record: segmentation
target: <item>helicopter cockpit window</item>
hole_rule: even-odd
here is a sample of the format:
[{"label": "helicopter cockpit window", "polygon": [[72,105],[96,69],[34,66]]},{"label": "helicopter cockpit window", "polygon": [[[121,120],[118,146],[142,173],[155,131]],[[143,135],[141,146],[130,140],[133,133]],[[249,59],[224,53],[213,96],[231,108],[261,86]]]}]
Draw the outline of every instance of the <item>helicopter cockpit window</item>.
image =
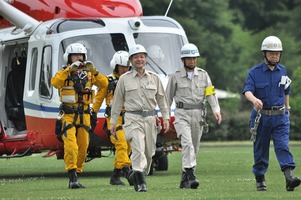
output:
[{"label": "helicopter cockpit window", "polygon": [[52,94],[51,77],[52,73],[51,69],[52,71],[51,65],[52,67],[52,59],[51,61],[52,50],[51,46],[46,46],[45,48],[44,46],[43,53],[42,62],[40,76],[40,81],[39,88],[40,96],[44,98],[50,99]]},{"label": "helicopter cockpit window", "polygon": [[171,20],[161,20],[163,19],[157,20],[152,18],[146,19],[148,18],[143,18],[145,19],[142,19],[144,25],[154,27],[164,27],[179,28],[179,27],[178,23],[176,23]]},{"label": "helicopter cockpit window", "polygon": [[61,54],[59,62],[60,66],[63,66],[67,64],[63,60],[63,55],[68,45],[74,43],[82,43],[87,49],[87,60],[92,61],[100,73],[104,74],[108,74],[112,73],[112,71],[109,64],[115,52],[119,50],[124,50],[128,51],[128,46],[125,39],[124,35],[120,33],[114,34],[107,34],[87,35],[74,37],[65,39],[61,43],[59,52],[60,56]]},{"label": "helicopter cockpit window", "polygon": [[93,20],[78,20],[71,19],[67,20],[63,20],[55,22],[50,28],[52,34],[53,33],[59,33],[69,31],[82,29],[97,28],[102,28],[106,25],[105,24],[101,19]]},{"label": "helicopter cockpit window", "polygon": [[138,33],[140,34],[135,33],[134,36],[136,43],[144,46],[148,54],[147,61],[146,69],[165,76],[169,75],[176,71],[181,65],[180,54],[180,50],[183,44],[182,38],[178,35],[174,34],[162,33]]}]

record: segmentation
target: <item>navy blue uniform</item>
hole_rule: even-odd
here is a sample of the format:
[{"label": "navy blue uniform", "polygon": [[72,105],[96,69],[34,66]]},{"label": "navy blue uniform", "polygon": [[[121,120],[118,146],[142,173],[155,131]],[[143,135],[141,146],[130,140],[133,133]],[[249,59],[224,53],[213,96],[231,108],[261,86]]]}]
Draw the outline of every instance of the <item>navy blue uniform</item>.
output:
[{"label": "navy blue uniform", "polygon": [[[288,145],[289,141],[290,123],[288,110],[282,113],[284,114],[276,115],[266,115],[262,114],[257,130],[256,140],[253,145],[254,149],[254,159],[253,172],[255,176],[264,175],[268,168],[269,162],[269,154],[270,140],[272,136],[274,146],[274,150],[278,161],[282,171],[288,167],[295,168],[295,165],[292,154],[290,153]],[[265,63],[262,62],[250,69],[242,93],[249,91],[257,98],[261,100],[263,104],[263,110],[269,110],[274,106],[285,106],[285,95],[289,95],[290,91],[290,86],[285,89],[285,85],[280,83],[282,76],[286,76],[286,70],[284,66],[280,64],[276,64],[274,69],[272,72]],[[254,108],[251,113],[250,123],[250,127],[254,127],[254,123],[257,112]]]}]

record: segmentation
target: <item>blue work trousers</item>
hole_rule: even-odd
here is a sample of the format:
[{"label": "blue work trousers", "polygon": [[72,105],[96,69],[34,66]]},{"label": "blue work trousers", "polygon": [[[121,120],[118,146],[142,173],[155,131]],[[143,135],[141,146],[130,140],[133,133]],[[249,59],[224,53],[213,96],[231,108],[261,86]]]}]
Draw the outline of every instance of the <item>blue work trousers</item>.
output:
[{"label": "blue work trousers", "polygon": [[[270,116],[266,115],[262,115],[258,126],[256,140],[253,145],[254,160],[253,171],[254,175],[257,176],[264,175],[268,169],[269,163],[269,155],[270,141],[272,137],[274,147],[274,151],[276,155],[279,164],[282,172],[288,167],[295,168],[295,163],[292,155],[289,149],[289,138],[290,126],[289,115],[287,111],[282,115]],[[253,109],[251,116],[251,122],[250,124],[252,128],[254,125],[254,120],[256,116],[257,112]]]}]

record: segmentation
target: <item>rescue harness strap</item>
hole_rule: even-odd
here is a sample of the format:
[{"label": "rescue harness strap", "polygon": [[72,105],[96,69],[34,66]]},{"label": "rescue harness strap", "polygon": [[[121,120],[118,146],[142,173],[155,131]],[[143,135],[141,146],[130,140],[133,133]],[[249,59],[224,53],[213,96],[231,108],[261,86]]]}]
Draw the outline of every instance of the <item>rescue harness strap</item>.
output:
[{"label": "rescue harness strap", "polygon": [[[111,106],[107,105],[106,109],[105,110],[105,114],[104,115],[106,118],[111,117]],[[120,114],[120,116],[124,116],[125,112],[126,111],[121,111]]]},{"label": "rescue harness strap", "polygon": [[118,80],[118,78],[112,76],[108,76],[108,82],[109,80],[108,89],[108,93],[112,92],[112,95],[114,95],[114,94]]},{"label": "rescue harness strap", "polygon": [[[109,129],[108,131],[107,122],[107,120],[105,120],[103,127],[103,129],[105,132],[108,138],[109,136],[110,138],[111,133]],[[123,129],[122,125],[121,125],[117,127],[116,128],[116,132]]]},{"label": "rescue harness strap", "polygon": [[[69,124],[65,127],[63,129],[61,132],[61,133],[65,133],[66,131],[74,126],[75,126],[77,130],[78,128],[82,127],[88,132],[90,131],[90,127],[84,125],[83,120],[83,114],[89,114],[91,113],[91,109],[89,106],[87,110],[83,110],[84,106],[82,105],[83,103],[80,103],[81,102],[82,102],[82,96],[80,93],[79,95],[79,106],[77,107],[72,108],[67,106],[63,104],[62,104],[60,109],[66,114],[74,114],[73,124]],[[79,124],[75,124],[79,116],[80,118],[80,122]]]}]

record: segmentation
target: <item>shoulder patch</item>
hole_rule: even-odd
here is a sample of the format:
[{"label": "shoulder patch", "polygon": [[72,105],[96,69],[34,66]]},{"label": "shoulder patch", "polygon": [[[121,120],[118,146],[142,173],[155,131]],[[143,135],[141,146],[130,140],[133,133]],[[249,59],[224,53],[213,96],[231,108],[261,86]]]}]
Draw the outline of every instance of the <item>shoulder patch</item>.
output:
[{"label": "shoulder patch", "polygon": [[198,71],[205,72],[205,70],[201,68],[197,68]]},{"label": "shoulder patch", "polygon": [[119,80],[124,77],[127,76],[128,76],[133,73],[131,69],[130,71],[128,71],[123,74],[119,77]]},{"label": "shoulder patch", "polygon": [[146,71],[150,74],[154,74],[157,75],[155,72],[151,71]]},{"label": "shoulder patch", "polygon": [[134,72],[131,70],[129,71],[128,71],[122,75],[130,74]]}]

